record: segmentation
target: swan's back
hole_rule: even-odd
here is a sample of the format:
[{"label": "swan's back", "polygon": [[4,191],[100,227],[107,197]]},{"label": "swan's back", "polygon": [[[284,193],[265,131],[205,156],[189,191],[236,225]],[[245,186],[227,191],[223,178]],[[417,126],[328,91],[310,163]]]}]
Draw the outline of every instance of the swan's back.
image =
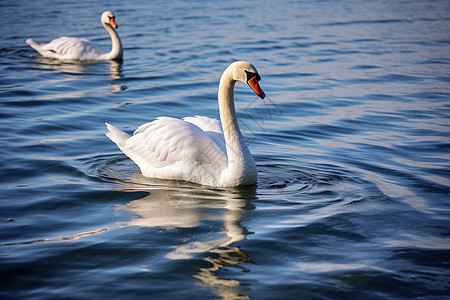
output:
[{"label": "swan's back", "polygon": [[103,49],[86,39],[70,37],[60,37],[48,43],[39,43],[31,39],[27,39],[26,41],[29,45],[43,56],[46,57],[64,60],[98,60],[100,56],[106,54],[106,53]]},{"label": "swan's back", "polygon": [[121,131],[113,126],[108,124],[108,131],[107,136],[118,145],[120,149],[140,167],[141,171],[144,176],[166,179],[183,180],[214,186],[219,185],[220,175],[223,169],[227,168],[227,161],[225,153],[220,148],[204,131],[194,124],[178,119],[166,117],[161,117],[153,121],[142,125],[135,131],[133,135],[124,141],[125,135],[120,133]]},{"label": "swan's back", "polygon": [[224,138],[222,126],[219,120],[211,118],[204,116],[196,116],[194,117],[186,117],[182,119],[185,121],[191,123],[195,125],[205,132],[219,147],[226,155],[226,151],[227,153],[225,140]]}]

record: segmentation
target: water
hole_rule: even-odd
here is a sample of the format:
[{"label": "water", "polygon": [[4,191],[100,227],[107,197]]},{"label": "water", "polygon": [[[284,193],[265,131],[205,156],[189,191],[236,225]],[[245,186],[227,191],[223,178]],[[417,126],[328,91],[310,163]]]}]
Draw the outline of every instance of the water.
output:
[{"label": "water", "polygon": [[[2,299],[434,299],[446,299],[450,293],[450,208],[449,201],[450,179],[450,86],[450,6],[448,1],[133,1],[110,1],[107,6],[89,1],[5,1],[0,2],[0,155],[0,266]],[[235,86],[239,121],[258,166],[259,179],[256,187],[224,189],[144,178],[137,167],[104,136],[105,121],[130,131],[158,116],[184,117],[199,114],[218,118],[216,95],[221,72],[234,60],[249,60],[259,69],[267,98],[262,102],[243,83]],[[87,37],[108,49],[110,40],[99,21],[102,10],[114,10],[125,50],[123,63],[61,63],[41,58],[23,42],[27,37],[46,42],[59,36]]]}]

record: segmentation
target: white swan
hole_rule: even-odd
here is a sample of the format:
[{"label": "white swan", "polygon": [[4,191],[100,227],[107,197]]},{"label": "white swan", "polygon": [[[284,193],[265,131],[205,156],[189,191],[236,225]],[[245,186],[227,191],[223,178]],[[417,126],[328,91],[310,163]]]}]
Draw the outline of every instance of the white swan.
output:
[{"label": "white swan", "polygon": [[142,125],[131,136],[106,122],[108,130],[106,134],[112,141],[116,143],[120,150],[136,163],[144,176],[156,178],[176,180],[183,180],[216,187],[227,187],[256,184],[257,178],[257,171],[255,162],[248,148],[240,131],[236,115],[234,101],[234,88],[236,81],[246,82],[262,100],[265,96],[258,83],[260,77],[255,67],[244,61],[239,61],[231,64],[224,72],[220,80],[218,95],[220,118],[221,122],[215,119],[199,116],[180,119],[165,117],[160,117],[153,121]]},{"label": "white swan", "polygon": [[25,42],[42,55],[42,56],[61,60],[95,60],[99,61],[112,60],[121,60],[123,56],[123,47],[120,39],[115,29],[119,26],[115,23],[115,17],[113,13],[109,11],[104,11],[101,17],[101,23],[109,33],[112,41],[112,48],[110,52],[106,52],[101,48],[90,41],[85,39],[70,37],[60,37],[48,43],[39,43],[30,38]]}]

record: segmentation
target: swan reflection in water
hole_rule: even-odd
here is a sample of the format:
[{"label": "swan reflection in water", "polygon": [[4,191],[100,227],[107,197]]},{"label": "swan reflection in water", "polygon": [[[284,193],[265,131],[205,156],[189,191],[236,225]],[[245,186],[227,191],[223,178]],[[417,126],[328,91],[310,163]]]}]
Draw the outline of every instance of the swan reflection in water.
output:
[{"label": "swan reflection in water", "polygon": [[[203,260],[209,263],[209,267],[202,268],[193,276],[199,280],[198,284],[209,287],[219,297],[225,299],[248,299],[248,297],[240,295],[240,282],[235,279],[223,279],[219,277],[218,272],[221,268],[232,266],[243,268],[240,264],[252,261],[238,246],[233,246],[234,243],[245,239],[250,233],[241,223],[247,210],[255,209],[251,202],[255,197],[256,186],[220,189],[206,187],[184,182],[169,182],[166,187],[157,186],[151,187],[147,196],[130,202],[124,205],[117,205],[115,209],[129,211],[136,217],[122,225],[133,226],[175,228],[190,228],[199,226],[203,221],[212,220],[220,220],[223,224],[223,231],[218,233],[223,236],[216,239],[208,240],[190,241],[177,247],[165,256],[170,259],[189,259],[196,253],[205,253],[209,254]],[[140,180],[150,180],[136,173],[130,181],[136,184]],[[138,187],[132,191],[140,190]]]},{"label": "swan reflection in water", "polygon": [[122,184],[121,190],[129,192],[149,192],[146,196],[132,201],[124,205],[115,205],[116,210],[130,213],[135,216],[129,222],[117,222],[114,226],[99,228],[85,232],[49,238],[0,244],[0,246],[8,246],[72,241],[103,233],[109,230],[131,226],[169,228],[191,228],[201,226],[203,222],[212,220],[223,222],[222,230],[218,232],[212,232],[214,236],[220,235],[221,237],[209,240],[190,241],[176,247],[165,256],[169,259],[190,259],[195,253],[208,255],[202,260],[208,263],[209,267],[200,267],[197,273],[192,276],[199,280],[198,284],[211,288],[212,292],[222,299],[249,299],[249,297],[241,295],[241,283],[236,279],[226,279],[220,278],[218,273],[220,269],[232,266],[245,270],[240,264],[252,261],[238,246],[233,246],[234,243],[245,239],[247,235],[251,234],[241,223],[247,211],[255,208],[250,202],[255,199],[256,186],[216,189],[185,182],[167,181],[147,178],[136,172],[130,179],[120,179],[112,174],[101,174],[105,178],[114,178]]},{"label": "swan reflection in water", "polygon": [[[102,62],[94,61],[68,61],[62,62],[58,60],[42,57],[34,57],[30,66],[34,68],[56,70],[64,73],[81,75],[84,74],[97,74],[102,75],[106,71],[104,66],[109,66],[109,70],[108,74],[110,78],[114,80],[122,78],[122,69],[123,61],[106,61]],[[125,86],[114,83],[108,83],[109,90],[106,94],[111,94],[122,91],[127,88]],[[60,81],[71,80],[81,80],[86,78],[64,77]]]}]

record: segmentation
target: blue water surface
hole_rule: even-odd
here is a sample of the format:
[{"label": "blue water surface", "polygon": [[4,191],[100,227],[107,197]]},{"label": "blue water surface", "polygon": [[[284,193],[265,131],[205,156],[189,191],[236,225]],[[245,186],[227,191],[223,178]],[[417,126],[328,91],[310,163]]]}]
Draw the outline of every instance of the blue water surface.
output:
[{"label": "blue water surface", "polygon": [[[445,0],[252,1],[51,1],[0,1],[0,230],[0,299],[448,299],[450,292],[450,3]],[[245,84],[236,84],[235,97],[239,122],[257,164],[259,177],[257,186],[237,188],[213,188],[187,183],[144,178],[137,167],[104,135],[106,121],[129,132],[159,116],[180,117],[202,115],[218,118],[217,87],[222,72],[233,60],[249,60],[259,71],[267,98],[261,101]],[[125,50],[123,62],[60,62],[42,58],[24,42],[28,37],[44,43],[62,35],[87,38],[109,50],[110,40],[99,19],[103,10],[114,11]]]}]

